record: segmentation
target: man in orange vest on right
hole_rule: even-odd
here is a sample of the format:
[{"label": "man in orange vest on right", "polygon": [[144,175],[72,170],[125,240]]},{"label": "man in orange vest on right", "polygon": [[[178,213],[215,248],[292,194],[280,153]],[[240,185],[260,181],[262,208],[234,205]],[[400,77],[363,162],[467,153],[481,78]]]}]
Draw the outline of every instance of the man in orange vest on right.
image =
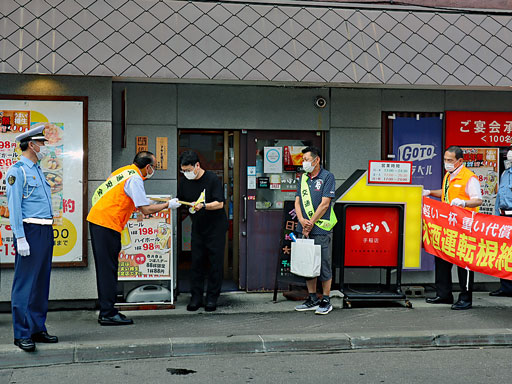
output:
[{"label": "man in orange vest on right", "polygon": [[162,204],[151,204],[146,196],[143,181],[152,177],[156,167],[156,158],[151,152],[143,151],[136,154],[132,164],[118,169],[101,185],[96,190],[92,199],[92,207],[87,218],[89,225],[96,272],[98,295],[100,307],[98,322],[104,326],[133,324],[132,320],[119,313],[114,306],[116,300],[118,269],[118,256],[121,249],[121,233],[133,212],[137,209],[144,215],[154,214],[168,208],[176,209],[181,205],[176,198]]},{"label": "man in orange vest on right", "polygon": [[[428,195],[440,198],[443,202],[477,212],[482,202],[482,197],[479,180],[474,173],[464,166],[463,161],[463,152],[461,148],[457,146],[451,146],[444,152],[444,165],[446,172],[443,180],[442,189],[436,190],[424,190],[423,195],[428,197]],[[435,276],[436,296],[431,298],[427,298],[426,302],[432,304],[453,304],[451,270],[453,264],[446,261],[436,256],[435,261]],[[472,308],[472,296],[474,277],[474,272],[468,270],[464,268],[457,267],[460,290],[459,298],[457,302],[450,307],[454,310],[465,310]]]}]

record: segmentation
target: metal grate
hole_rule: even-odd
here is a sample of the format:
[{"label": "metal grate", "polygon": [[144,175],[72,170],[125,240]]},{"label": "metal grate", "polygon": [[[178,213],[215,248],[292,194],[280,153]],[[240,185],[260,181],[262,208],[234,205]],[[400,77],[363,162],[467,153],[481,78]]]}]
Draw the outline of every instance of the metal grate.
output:
[{"label": "metal grate", "polygon": [[2,0],[0,6],[0,73],[95,75],[124,77],[233,80],[334,83],[426,85],[512,86],[512,18],[507,16],[455,13],[415,12],[394,10],[365,10],[304,6],[145,0]]}]

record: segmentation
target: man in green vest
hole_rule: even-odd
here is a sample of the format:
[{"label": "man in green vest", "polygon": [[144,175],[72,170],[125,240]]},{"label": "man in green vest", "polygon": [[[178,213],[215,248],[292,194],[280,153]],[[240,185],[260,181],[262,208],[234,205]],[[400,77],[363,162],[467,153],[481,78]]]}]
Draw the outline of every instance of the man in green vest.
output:
[{"label": "man in green vest", "polygon": [[330,202],[335,196],[335,176],[321,166],[321,151],[315,147],[307,147],[302,150],[303,156],[303,168],[305,172],[302,176],[295,200],[295,209],[298,219],[297,232],[307,238],[314,239],[315,244],[321,245],[321,270],[318,279],[322,282],[323,296],[321,300],[316,296],[317,278],[311,278],[306,280],[309,296],[305,302],[294,309],[298,311],[314,310],[315,314],[324,315],[329,313],[333,308],[329,298],[332,279],[331,263],[332,249],[332,229],[337,221]]}]

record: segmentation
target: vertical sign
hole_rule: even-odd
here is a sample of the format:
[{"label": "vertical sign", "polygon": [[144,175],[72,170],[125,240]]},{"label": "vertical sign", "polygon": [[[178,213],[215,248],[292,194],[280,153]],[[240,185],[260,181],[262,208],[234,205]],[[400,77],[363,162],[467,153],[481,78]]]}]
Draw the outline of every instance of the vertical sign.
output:
[{"label": "vertical sign", "polygon": [[0,222],[3,245],[0,249],[0,264],[14,264],[13,234],[9,223],[13,212],[9,212],[6,191],[5,175],[10,167],[20,159],[21,151],[15,140],[16,136],[37,125],[44,125],[44,134],[47,141],[46,146],[48,150],[46,156],[41,159],[39,165],[51,189],[51,201],[54,218],[53,232],[54,238],[53,262],[68,266],[87,266],[86,249],[87,239],[84,235],[84,210],[88,203],[81,198],[87,195],[83,180],[84,176],[84,136],[85,127],[84,122],[84,100],[79,98],[75,101],[59,100],[6,99],[1,98],[0,106]]},{"label": "vertical sign", "polygon": [[148,137],[146,136],[137,136],[136,139],[136,153],[138,153],[142,151],[148,151]]},{"label": "vertical sign", "polygon": [[168,164],[167,155],[168,157],[168,138],[166,137],[157,137],[156,140],[156,149],[155,154],[157,162],[157,166],[156,169],[159,170],[167,170]]},{"label": "vertical sign", "polygon": [[[443,175],[442,162],[444,151],[442,146],[443,132],[443,120],[438,117],[420,117],[419,119],[412,117],[397,117],[393,122],[393,152],[395,156],[395,160],[402,161],[413,161],[412,178],[412,185],[422,185],[426,189],[440,189]],[[432,270],[434,267],[434,257],[428,254],[422,248],[421,253],[421,266],[420,270]]]}]

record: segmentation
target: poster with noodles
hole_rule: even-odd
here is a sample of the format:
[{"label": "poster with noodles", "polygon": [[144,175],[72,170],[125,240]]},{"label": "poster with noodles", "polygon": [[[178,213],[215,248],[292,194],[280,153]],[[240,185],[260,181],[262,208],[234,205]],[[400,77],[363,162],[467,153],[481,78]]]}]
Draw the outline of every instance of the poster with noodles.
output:
[{"label": "poster with noodles", "polygon": [[171,211],[168,209],[158,213],[138,219],[136,214],[133,215],[121,233],[121,251],[119,255],[118,280],[172,280],[172,268],[173,242],[171,216]]},{"label": "poster with noodles", "polygon": [[53,230],[55,243],[53,257],[53,265],[68,266],[87,266],[87,251],[84,233],[85,210],[87,210],[87,202],[83,201],[83,196],[87,196],[86,185],[84,181],[84,118],[85,98],[77,98],[62,100],[35,100],[23,98],[15,99],[11,96],[4,98],[0,96],[0,228],[3,244],[0,248],[0,265],[9,266],[14,263],[15,252],[13,244],[13,235],[10,225],[10,215],[6,192],[6,174],[9,168],[19,160],[22,153],[16,140],[16,136],[36,126],[43,125],[46,144],[49,148],[48,155],[38,163],[51,189],[51,199],[54,221]]}]

